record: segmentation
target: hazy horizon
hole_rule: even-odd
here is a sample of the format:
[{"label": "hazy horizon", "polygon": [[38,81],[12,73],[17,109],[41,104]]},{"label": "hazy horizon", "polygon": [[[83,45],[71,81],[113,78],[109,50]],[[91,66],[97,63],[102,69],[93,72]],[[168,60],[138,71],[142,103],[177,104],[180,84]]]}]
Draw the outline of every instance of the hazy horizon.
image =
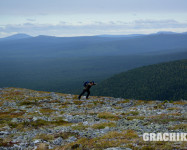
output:
[{"label": "hazy horizon", "polygon": [[0,37],[1,38],[5,38],[10,37],[16,35],[27,35],[33,37],[41,36],[45,36],[60,37],[75,37],[90,36],[102,36],[100,37],[105,36],[110,36],[108,37],[113,36],[126,36],[130,35],[128,36],[133,35],[146,35],[157,34],[161,33],[160,34],[164,33],[162,34],[168,34],[166,33],[171,34],[169,33],[173,34],[171,33],[176,34],[180,34],[187,33],[187,31],[185,32],[179,32],[165,31],[157,31],[159,32],[155,32],[147,34],[135,34],[137,33],[131,34],[102,34],[98,35],[100,34],[92,35],[84,35],[80,36],[82,35],[78,36],[80,35],[74,36],[62,36],[48,35],[39,35],[33,36],[29,34],[25,33],[18,33],[10,35],[4,37]]}]

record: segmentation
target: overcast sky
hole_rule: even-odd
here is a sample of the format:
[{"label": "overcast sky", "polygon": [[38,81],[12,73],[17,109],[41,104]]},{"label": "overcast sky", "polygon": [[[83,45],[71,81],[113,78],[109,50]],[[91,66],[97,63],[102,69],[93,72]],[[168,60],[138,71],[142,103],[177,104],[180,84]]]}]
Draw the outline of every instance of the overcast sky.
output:
[{"label": "overcast sky", "polygon": [[25,33],[34,36],[41,35],[64,36],[78,36],[87,35],[110,34],[145,34],[154,33],[160,31],[187,32],[187,0],[29,0],[0,0],[0,37],[3,37],[18,33]]}]

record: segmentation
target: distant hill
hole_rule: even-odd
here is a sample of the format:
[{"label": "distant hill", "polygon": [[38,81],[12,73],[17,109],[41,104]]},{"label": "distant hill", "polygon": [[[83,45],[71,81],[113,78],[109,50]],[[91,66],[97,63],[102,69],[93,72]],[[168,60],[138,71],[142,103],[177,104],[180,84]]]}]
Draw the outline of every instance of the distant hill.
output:
[{"label": "distant hill", "polygon": [[[99,35],[97,36],[104,37],[125,37],[129,38],[140,37],[141,35],[141,37],[150,35],[165,34],[180,34],[180,33],[173,32],[169,31],[160,31],[156,33],[146,34],[134,34],[120,35],[108,35],[110,34]],[[186,34],[186,32],[182,33],[182,34]]]},{"label": "distant hill", "polygon": [[0,38],[0,41],[9,40],[15,40],[27,38],[33,37],[31,36],[26,34],[18,33],[20,34],[15,34],[4,38]]},{"label": "distant hill", "polygon": [[147,66],[138,68],[125,72],[115,75],[112,77],[102,82],[94,88],[93,89],[93,93],[96,95],[108,96],[139,99],[150,100],[174,100],[187,99],[187,59],[184,60],[176,61]]},{"label": "distant hill", "polygon": [[147,36],[143,34],[136,34],[122,35],[109,35],[105,34],[103,35],[97,35],[100,37],[121,37],[132,38],[140,36]]}]

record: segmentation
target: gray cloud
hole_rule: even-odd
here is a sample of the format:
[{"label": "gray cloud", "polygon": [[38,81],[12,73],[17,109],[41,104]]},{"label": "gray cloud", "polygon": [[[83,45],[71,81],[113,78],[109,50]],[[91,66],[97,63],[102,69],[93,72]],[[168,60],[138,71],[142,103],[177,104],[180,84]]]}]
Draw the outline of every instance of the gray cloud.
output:
[{"label": "gray cloud", "polygon": [[134,22],[134,23],[137,29],[138,28],[187,28],[187,23],[180,23],[175,20],[137,20],[135,21]]},{"label": "gray cloud", "polygon": [[85,24],[78,22],[78,24],[77,25],[73,25],[67,22],[62,22],[57,25],[45,24],[36,24],[32,23],[18,24],[14,24],[16,25],[11,24],[4,26],[0,26],[0,32],[9,34],[17,32],[18,33],[25,33],[36,36],[37,35],[46,35],[65,36],[86,35],[107,34],[122,34],[137,33],[141,31],[147,32],[154,31],[158,31],[164,29],[171,29],[169,30],[174,31],[177,29],[183,29],[185,32],[187,29],[187,23],[181,23],[174,20],[135,20],[137,21],[129,22],[124,22],[120,21],[114,22],[115,21],[105,22],[94,22],[91,24]]},{"label": "gray cloud", "polygon": [[28,18],[25,20],[32,22],[36,21],[37,20]]}]

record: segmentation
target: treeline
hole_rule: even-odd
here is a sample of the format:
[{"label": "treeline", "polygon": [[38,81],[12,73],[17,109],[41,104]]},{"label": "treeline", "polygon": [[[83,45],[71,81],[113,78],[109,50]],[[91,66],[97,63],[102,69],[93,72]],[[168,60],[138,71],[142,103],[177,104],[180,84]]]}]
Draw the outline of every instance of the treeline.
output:
[{"label": "treeline", "polygon": [[102,82],[96,87],[93,90],[93,91],[95,95],[106,96],[119,97],[135,99],[152,100],[174,100],[187,99],[187,59],[184,60],[177,61],[166,63],[164,63],[153,65],[142,67],[118,74]]}]

